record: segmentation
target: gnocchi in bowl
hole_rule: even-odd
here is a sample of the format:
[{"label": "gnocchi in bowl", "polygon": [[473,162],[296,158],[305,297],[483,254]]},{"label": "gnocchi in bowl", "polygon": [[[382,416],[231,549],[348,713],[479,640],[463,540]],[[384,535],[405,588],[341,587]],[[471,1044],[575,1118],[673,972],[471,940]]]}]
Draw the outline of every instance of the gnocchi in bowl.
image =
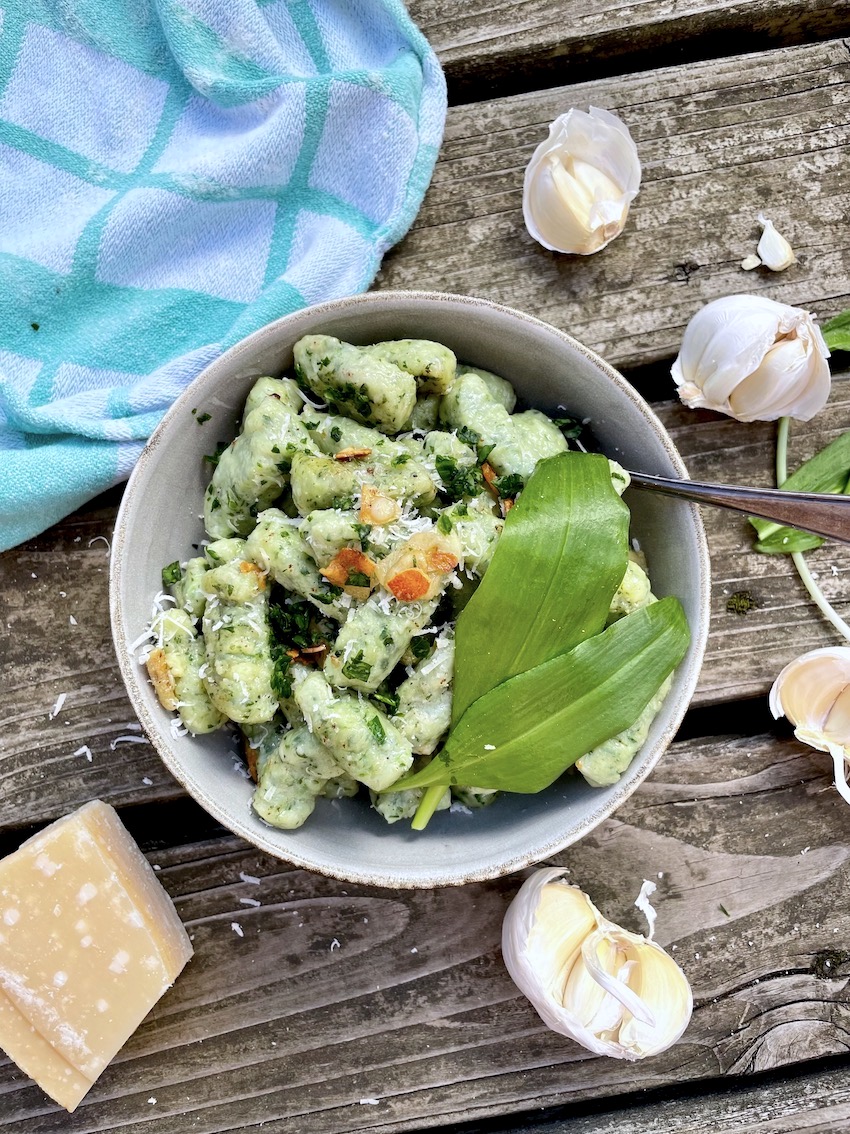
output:
[{"label": "gnocchi in bowl", "polygon": [[336,301],[280,319],[234,347],[202,374],[164,417],[131,477],[116,527],[110,585],[114,638],[125,683],[145,731],[176,778],[218,821],[272,854],[336,877],[385,886],[434,886],[494,877],[551,855],[591,830],[641,783],[673,736],[696,682],[707,625],[708,559],[699,518],[691,506],[634,497],[632,531],[640,548],[612,602],[611,619],[649,599],[644,552],[656,592],[681,599],[691,630],[690,652],[637,726],[618,738],[615,767],[610,745],[585,754],[578,771],[535,794],[500,793],[462,780],[437,791],[426,831],[410,830],[426,789],[394,790],[394,783],[428,762],[445,738],[451,717],[455,621],[493,559],[506,517],[539,463],[568,450],[563,415],[589,422],[621,492],[626,482],[618,464],[684,476],[681,459],[650,409],[615,371],[562,332],[505,307],[462,297],[388,291]]}]

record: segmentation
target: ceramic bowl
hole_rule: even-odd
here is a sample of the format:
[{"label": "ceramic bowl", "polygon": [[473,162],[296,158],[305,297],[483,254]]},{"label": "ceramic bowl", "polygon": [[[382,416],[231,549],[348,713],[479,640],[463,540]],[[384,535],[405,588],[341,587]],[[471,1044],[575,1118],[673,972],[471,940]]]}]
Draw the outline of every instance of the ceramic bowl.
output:
[{"label": "ceramic bowl", "polygon": [[201,458],[235,434],[245,396],[258,375],[279,375],[291,368],[293,344],[306,333],[323,332],[359,344],[405,337],[428,338],[449,345],[461,361],[499,373],[512,381],[522,402],[551,412],[563,406],[573,415],[587,419],[603,450],[629,469],[685,477],[686,469],[668,434],[647,404],[613,368],[568,335],[528,315],[476,298],[413,292],[377,292],[320,304],[273,322],[230,349],[200,375],[170,409],[151,438],[130,479],[117,520],[112,553],[110,596],[114,641],[128,694],[144,731],[177,781],[221,824],[272,855],[339,879],[389,887],[432,887],[497,877],[548,857],[585,836],[618,807],[648,775],[676,733],[697,682],[708,627],[709,563],[703,527],[695,506],[631,490],[626,498],[632,510],[632,533],[646,553],[655,593],[681,599],[692,631],[692,644],[642,750],[616,786],[591,790],[579,776],[568,776],[537,795],[503,795],[495,804],[472,813],[438,812],[423,833],[414,832],[405,820],[389,826],[364,800],[320,801],[307,823],[297,831],[280,831],[265,825],[250,809],[252,785],[240,772],[235,742],[226,731],[198,737],[171,735],[171,715],[164,711],[130,647],[148,624],[163,565],[192,556],[204,535],[200,514],[210,465]]}]

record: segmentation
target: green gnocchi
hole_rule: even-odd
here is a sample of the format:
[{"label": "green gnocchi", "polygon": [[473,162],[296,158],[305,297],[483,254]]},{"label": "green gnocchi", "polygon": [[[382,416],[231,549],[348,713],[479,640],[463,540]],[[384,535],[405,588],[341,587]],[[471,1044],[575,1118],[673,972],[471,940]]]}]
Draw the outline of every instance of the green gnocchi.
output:
[{"label": "green gnocchi", "polygon": [[[395,781],[440,750],[451,723],[455,620],[489,566],[513,500],[540,460],[566,450],[570,444],[556,422],[536,409],[519,409],[511,383],[494,372],[459,363],[449,346],[412,338],[358,346],[327,335],[308,335],[294,345],[294,377],[260,377],[249,390],[237,436],[219,455],[204,498],[204,521],[208,540],[196,555],[163,570],[169,594],[160,595],[146,650],[149,673],[163,707],[177,715],[173,724],[194,734],[236,726],[256,785],[252,807],[262,822],[291,831],[307,821],[320,800],[362,795],[389,824],[414,815],[423,790],[391,790]],[[664,695],[660,693],[631,729],[578,760],[577,768],[591,784],[614,783],[642,743]],[[609,622],[654,600],[644,565],[635,554],[610,607]],[[499,792],[459,785],[446,792],[438,807],[467,811],[494,803]],[[628,476],[612,461],[611,476],[618,493],[627,486]]]}]

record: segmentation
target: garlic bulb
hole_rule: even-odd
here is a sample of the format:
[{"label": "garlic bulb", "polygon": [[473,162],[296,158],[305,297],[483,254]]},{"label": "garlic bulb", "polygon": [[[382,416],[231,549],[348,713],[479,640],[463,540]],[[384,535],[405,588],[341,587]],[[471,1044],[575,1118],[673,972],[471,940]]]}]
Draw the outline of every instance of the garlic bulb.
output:
[{"label": "garlic bulb", "polygon": [[640,188],[641,169],[636,147],[624,123],[608,111],[591,107],[588,113],[573,108],[550,124],[549,138],[536,148],[524,174],[523,213],[528,232],[543,246],[552,251],[588,255],[605,247],[625,226],[630,204]]},{"label": "garlic bulb", "polygon": [[650,939],[627,931],[604,918],[583,891],[561,880],[565,870],[544,869],[536,871],[523,885],[508,910],[503,924],[502,951],[510,975],[550,1028],[573,1039],[592,1052],[633,1061],[659,1053],[679,1040],[692,1014],[692,994],[684,973],[668,954]]},{"label": "garlic bulb", "polygon": [[796,262],[796,257],[787,239],[778,232],[772,222],[765,217],[763,213],[759,213],[757,218],[763,229],[762,235],[758,244],[757,251],[761,261],[764,265],[774,271],[782,271]]},{"label": "garlic bulb", "polygon": [[691,408],[709,408],[744,421],[773,420],[787,415],[808,422],[825,405],[830,391],[829,352],[820,330],[809,312],[756,295],[733,295],[710,302],[693,316],[685,331],[679,354],[673,365],[672,374],[682,401]]},{"label": "garlic bulb", "polygon": [[823,648],[808,652],[787,665],[775,680],[769,695],[769,705],[775,719],[785,715],[795,727],[795,737],[818,750],[828,752],[833,759],[836,788],[845,800],[850,804],[850,788],[847,781],[850,762],[850,646]]}]

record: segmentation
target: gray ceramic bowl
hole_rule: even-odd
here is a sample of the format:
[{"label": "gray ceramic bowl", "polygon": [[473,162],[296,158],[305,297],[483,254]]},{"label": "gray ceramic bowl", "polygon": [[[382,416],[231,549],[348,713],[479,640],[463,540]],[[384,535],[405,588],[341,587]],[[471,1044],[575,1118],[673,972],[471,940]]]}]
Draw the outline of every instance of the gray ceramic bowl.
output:
[{"label": "gray ceramic bowl", "polygon": [[[447,343],[462,361],[500,373],[512,382],[524,403],[551,411],[565,405],[571,414],[591,418],[593,431],[606,452],[630,469],[684,477],[687,472],[667,433],[647,405],[614,369],[571,337],[525,314],[481,300],[449,295],[408,292],[377,292],[322,304],[278,320],[245,339],[206,369],[168,412],[150,440],[128,484],[116,525],[110,581],[113,635],[123,677],[139,721],[170,771],[202,806],[228,828],[273,855],[336,878],[391,887],[433,887],[495,877],[532,864],[580,839],[613,812],[650,772],[676,732],[696,685],[707,633],[709,610],[709,562],[702,523],[694,506],[632,491],[627,498],[633,514],[632,532],[646,552],[655,591],[680,597],[692,630],[692,645],[643,749],[616,787],[592,790],[578,777],[567,777],[538,795],[509,795],[473,814],[438,812],[424,833],[413,832],[405,821],[389,826],[363,800],[321,801],[303,828],[292,833],[269,828],[250,809],[252,786],[239,772],[229,734],[175,737],[143,670],[129,651],[148,621],[163,565],[188,558],[204,535],[199,515],[209,467],[201,458],[221,439],[231,439],[247,392],[258,375],[279,375],[292,366],[292,345],[304,334],[320,331],[356,343],[417,336]],[[204,425],[197,422],[201,412],[212,415]]]}]

